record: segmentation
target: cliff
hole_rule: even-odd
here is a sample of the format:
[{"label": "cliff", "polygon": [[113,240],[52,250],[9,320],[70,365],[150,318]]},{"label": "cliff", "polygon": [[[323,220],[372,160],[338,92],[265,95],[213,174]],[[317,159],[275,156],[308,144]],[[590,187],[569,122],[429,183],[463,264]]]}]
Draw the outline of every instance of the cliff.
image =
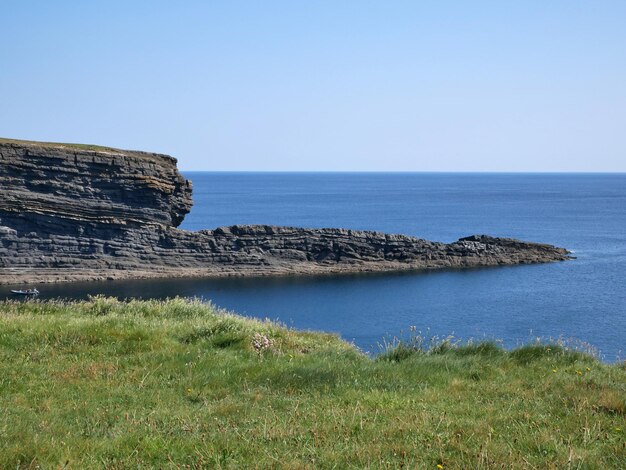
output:
[{"label": "cliff", "polygon": [[88,147],[0,140],[0,216],[5,224],[22,231],[33,230],[37,232],[68,234],[80,229],[95,233],[115,231],[119,227],[134,228],[150,225],[178,226],[192,207],[191,183],[183,178],[177,170],[175,158],[164,155],[141,152],[133,152],[104,148],[91,151]]},{"label": "cliff", "polygon": [[567,250],[547,245],[481,235],[463,238],[451,244],[437,243],[406,236],[340,229],[311,229],[265,226],[237,226],[192,232],[176,229],[192,206],[191,183],[178,172],[175,158],[164,155],[91,146],[0,140],[0,283],[65,281],[69,280],[135,277],[304,274],[454,268],[548,262],[569,259]]}]

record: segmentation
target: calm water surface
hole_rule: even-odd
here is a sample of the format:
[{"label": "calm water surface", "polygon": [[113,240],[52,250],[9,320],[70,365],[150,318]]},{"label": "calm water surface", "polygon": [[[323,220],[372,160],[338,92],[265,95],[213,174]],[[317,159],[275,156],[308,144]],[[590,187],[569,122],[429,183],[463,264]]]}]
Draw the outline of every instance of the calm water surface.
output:
[{"label": "calm water surface", "polygon": [[607,361],[626,358],[626,175],[489,174],[189,173],[185,175],[193,180],[195,206],[181,228],[195,230],[239,223],[363,229],[408,234],[433,240],[449,242],[470,234],[483,233],[549,243],[571,249],[579,259],[556,264],[408,274],[258,279],[133,281],[44,286],[42,298],[60,296],[82,298],[89,294],[102,293],[124,297],[200,296],[244,315],[277,319],[293,327],[337,332],[366,350],[375,352],[382,338],[413,326],[441,337],[451,334],[461,338],[498,338],[511,347],[537,337],[573,337],[596,346]]}]

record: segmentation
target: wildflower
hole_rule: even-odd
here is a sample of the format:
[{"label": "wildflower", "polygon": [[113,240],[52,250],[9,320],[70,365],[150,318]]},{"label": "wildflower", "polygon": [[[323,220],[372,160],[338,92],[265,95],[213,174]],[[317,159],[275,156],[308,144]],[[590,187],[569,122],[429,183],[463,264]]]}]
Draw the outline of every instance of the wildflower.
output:
[{"label": "wildflower", "polygon": [[557,372],[557,369],[552,369],[552,372],[555,373]]},{"label": "wildflower", "polygon": [[187,389],[187,393],[191,393],[193,391],[191,390],[193,389],[189,388]]},{"label": "wildflower", "polygon": [[264,334],[259,333],[255,333],[252,339],[252,345],[256,353],[260,355],[265,351],[271,349],[273,346],[273,341]]},{"label": "wildflower", "polygon": [[578,375],[582,375],[582,371],[577,370],[576,373]]},{"label": "wildflower", "polygon": [[443,469],[444,468],[442,464],[438,464],[435,466],[439,469]]},{"label": "wildflower", "polygon": [[591,368],[587,367],[586,369],[587,371],[591,371]]}]

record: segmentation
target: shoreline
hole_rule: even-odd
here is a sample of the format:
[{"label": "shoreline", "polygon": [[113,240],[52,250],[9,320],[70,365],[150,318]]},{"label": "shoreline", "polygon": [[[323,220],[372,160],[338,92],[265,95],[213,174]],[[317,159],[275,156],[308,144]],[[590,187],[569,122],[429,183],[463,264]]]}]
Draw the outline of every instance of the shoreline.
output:
[{"label": "shoreline", "polygon": [[[545,260],[532,262],[486,264],[482,265],[446,266],[437,265],[425,266],[419,263],[413,264],[400,263],[351,265],[328,264],[324,265],[305,263],[300,265],[255,267],[249,266],[205,268],[180,268],[176,269],[159,267],[151,270],[103,270],[83,268],[72,269],[62,268],[36,269],[0,268],[0,286],[56,284],[79,282],[92,282],[130,280],[165,279],[176,279],[187,278],[191,279],[248,278],[322,276],[372,274],[394,274],[457,270],[464,270],[526,265],[546,264]],[[551,263],[561,262],[566,260],[555,260]]]}]

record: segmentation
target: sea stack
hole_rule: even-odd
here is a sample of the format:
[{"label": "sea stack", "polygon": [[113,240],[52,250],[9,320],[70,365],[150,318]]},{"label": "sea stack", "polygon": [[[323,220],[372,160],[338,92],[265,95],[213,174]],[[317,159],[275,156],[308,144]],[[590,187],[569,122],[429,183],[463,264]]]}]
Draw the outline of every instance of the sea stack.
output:
[{"label": "sea stack", "polygon": [[192,184],[178,172],[175,158],[166,155],[84,145],[31,142],[0,139],[0,284],[153,277],[314,274],[392,271],[506,265],[560,261],[570,258],[567,250],[549,245],[481,235],[466,237],[449,244],[428,241],[408,236],[342,229],[312,229],[288,227],[238,225],[194,232],[177,229],[192,206]]}]

